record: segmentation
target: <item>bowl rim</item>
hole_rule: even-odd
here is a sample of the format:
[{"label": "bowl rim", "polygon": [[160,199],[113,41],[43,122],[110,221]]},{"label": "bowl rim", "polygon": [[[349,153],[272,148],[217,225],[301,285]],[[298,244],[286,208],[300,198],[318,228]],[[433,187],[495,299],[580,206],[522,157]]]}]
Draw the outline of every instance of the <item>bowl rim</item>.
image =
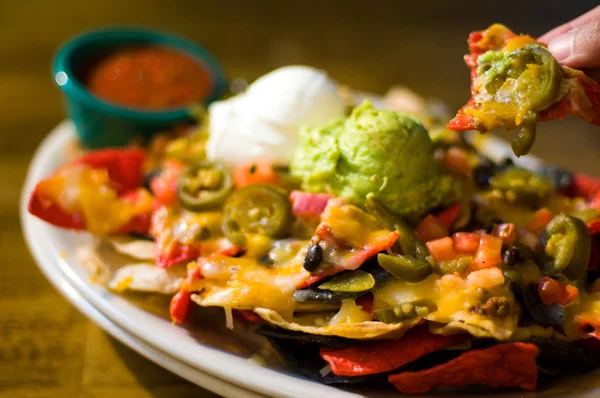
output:
[{"label": "bowl rim", "polygon": [[[106,39],[117,39],[146,41],[151,44],[158,44],[178,50],[190,56],[202,66],[208,74],[212,84],[212,94],[202,102],[209,103],[222,96],[226,86],[226,78],[222,67],[213,55],[207,50],[190,39],[179,35],[145,27],[131,26],[112,26],[84,31],[61,45],[55,55],[52,62],[52,79],[65,95],[69,98],[113,115],[130,119],[160,122],[168,122],[174,119],[183,119],[191,116],[194,104],[162,110],[146,110],[121,106],[101,99],[90,92],[76,76],[71,65],[71,55],[77,50]],[[60,78],[65,80],[59,83],[59,76],[62,72]]]}]

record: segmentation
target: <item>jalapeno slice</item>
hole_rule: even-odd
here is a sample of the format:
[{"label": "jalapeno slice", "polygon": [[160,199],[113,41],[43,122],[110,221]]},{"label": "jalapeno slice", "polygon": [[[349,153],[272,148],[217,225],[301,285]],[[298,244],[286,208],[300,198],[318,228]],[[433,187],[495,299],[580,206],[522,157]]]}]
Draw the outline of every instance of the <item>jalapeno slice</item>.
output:
[{"label": "jalapeno slice", "polygon": [[581,281],[585,279],[588,264],[591,252],[591,236],[588,227],[583,221],[578,218],[563,214],[559,214],[553,218],[540,237],[545,253],[543,264],[545,273],[551,275],[562,273],[571,280],[577,281]]},{"label": "jalapeno slice", "polygon": [[425,260],[429,255],[429,251],[424,243],[415,233],[411,227],[398,216],[385,208],[379,201],[369,194],[366,201],[365,205],[368,211],[375,216],[383,227],[389,230],[395,230],[400,234],[397,242],[403,254],[412,256],[419,260]]},{"label": "jalapeno slice", "polygon": [[512,51],[489,51],[478,58],[478,66],[477,73],[481,78],[481,82],[488,94],[493,96],[496,101],[507,104],[518,105],[532,111],[537,112],[547,108],[556,102],[563,76],[562,69],[549,51],[543,46],[536,44],[529,44]]},{"label": "jalapeno slice", "polygon": [[274,186],[262,184],[252,184],[235,191],[227,199],[224,205],[224,220],[226,233],[228,228],[236,232],[249,233],[256,233],[276,238],[282,238],[288,231],[292,222],[292,216],[291,207],[287,196],[285,192]]},{"label": "jalapeno slice", "polygon": [[428,300],[417,300],[419,301],[409,302],[395,306],[374,310],[373,313],[375,319],[381,322],[389,324],[397,323],[418,317],[422,318],[437,310],[436,304]]},{"label": "jalapeno slice", "polygon": [[193,211],[202,211],[216,207],[223,203],[231,191],[233,186],[232,176],[230,171],[224,164],[217,162],[200,162],[191,165],[183,171],[178,180],[177,187],[177,191],[178,197],[183,207]]},{"label": "jalapeno slice", "polygon": [[536,44],[529,44],[512,51],[489,51],[479,57],[477,70],[478,82],[484,89],[490,97],[481,96],[484,102],[491,100],[500,105],[495,108],[496,116],[504,121],[507,127],[519,126],[519,130],[512,140],[512,146],[514,153],[518,156],[526,155],[530,150],[536,137],[536,124],[539,112],[558,102],[563,75],[562,69],[549,51],[543,46]]},{"label": "jalapeno slice", "polygon": [[492,188],[496,189],[503,192],[508,202],[536,207],[540,206],[545,200],[549,198],[553,191],[553,186],[551,181],[543,176],[524,169],[515,168],[511,168],[501,172],[490,178],[489,182]]},{"label": "jalapeno slice", "polygon": [[401,255],[394,256],[381,253],[377,255],[377,260],[380,266],[397,278],[409,282],[415,283],[424,279],[432,273],[432,266],[428,261],[415,259],[414,257]]},{"label": "jalapeno slice", "polygon": [[346,272],[336,275],[330,280],[320,285],[319,289],[329,290],[334,292],[351,293],[358,293],[367,291],[375,286],[375,280],[373,275],[361,270],[353,270],[355,271]]}]

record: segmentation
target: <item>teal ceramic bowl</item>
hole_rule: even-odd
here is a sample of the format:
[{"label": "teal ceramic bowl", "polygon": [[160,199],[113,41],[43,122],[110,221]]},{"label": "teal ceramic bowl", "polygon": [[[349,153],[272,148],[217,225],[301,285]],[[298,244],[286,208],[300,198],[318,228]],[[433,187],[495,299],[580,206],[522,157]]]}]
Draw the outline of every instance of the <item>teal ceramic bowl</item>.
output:
[{"label": "teal ceramic bowl", "polygon": [[216,60],[208,51],[191,41],[181,37],[152,30],[133,28],[116,28],[88,32],[76,37],[61,47],[55,57],[52,66],[54,80],[65,95],[68,114],[75,124],[78,135],[83,145],[89,148],[96,148],[125,145],[138,136],[147,137],[157,131],[168,129],[173,126],[190,120],[192,115],[192,107],[171,108],[164,110],[143,110],[124,107],[100,99],[87,90],[77,76],[78,72],[103,55],[120,47],[152,44],[170,47],[190,56],[203,66],[208,74],[212,84],[210,95],[201,101],[207,103],[216,99],[224,93],[226,86],[226,80],[222,69]]}]

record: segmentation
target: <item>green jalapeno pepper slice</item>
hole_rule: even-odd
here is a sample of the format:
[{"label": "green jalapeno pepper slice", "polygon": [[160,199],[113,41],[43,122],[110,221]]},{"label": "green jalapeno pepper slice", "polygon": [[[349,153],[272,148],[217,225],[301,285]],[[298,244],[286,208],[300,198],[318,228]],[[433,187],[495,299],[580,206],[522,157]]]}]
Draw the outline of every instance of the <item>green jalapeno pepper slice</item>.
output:
[{"label": "green jalapeno pepper slice", "polygon": [[321,289],[329,290],[334,292],[351,293],[355,293],[368,291],[375,286],[375,279],[371,274],[361,270],[353,270],[355,271],[346,272],[336,275],[330,280],[317,287]]},{"label": "green jalapeno pepper slice", "polygon": [[403,254],[411,256],[419,260],[425,260],[430,254],[425,244],[415,233],[411,227],[398,216],[390,211],[386,208],[369,193],[365,205],[368,211],[376,217],[381,225],[385,228],[399,233],[399,237],[397,242]]},{"label": "green jalapeno pepper slice", "polygon": [[[489,51],[479,57],[477,71],[479,82],[488,94],[493,97],[493,101],[506,105],[509,109],[513,109],[508,115],[501,114],[507,110],[500,111],[498,116],[507,122],[507,127],[517,124],[520,128],[518,132],[514,137],[511,144],[514,152],[518,157],[527,154],[530,150],[535,139],[536,131],[536,124],[539,112],[549,107],[558,101],[563,77],[562,69],[553,56],[545,47],[537,44],[529,44],[511,51],[502,50],[498,51]],[[518,115],[521,120],[510,120]]]},{"label": "green jalapeno pepper slice", "polygon": [[578,218],[563,214],[559,214],[552,219],[542,234],[540,238],[544,248],[544,254],[543,265],[545,273],[549,275],[554,275],[562,273],[571,280],[577,281],[581,281],[585,279],[588,264],[591,252],[591,236],[588,227],[583,221]]},{"label": "green jalapeno pepper slice", "polygon": [[394,256],[381,253],[377,255],[377,260],[380,266],[397,278],[409,282],[415,283],[424,279],[432,273],[432,265],[426,260],[420,260],[408,255],[398,255]]},{"label": "green jalapeno pepper slice", "polygon": [[446,261],[442,261],[438,263],[433,266],[433,270],[437,273],[442,275],[453,274],[456,272],[460,274],[464,273],[468,268],[474,257],[468,256],[464,256],[455,259]]},{"label": "green jalapeno pepper slice", "polygon": [[224,229],[227,237],[231,238],[228,232],[255,233],[275,238],[281,238],[287,233],[292,222],[292,215],[290,202],[285,192],[275,186],[263,184],[252,184],[235,191],[227,199],[224,205]]},{"label": "green jalapeno pepper slice", "polygon": [[537,44],[529,44],[511,51],[502,50],[498,51],[490,51],[478,57],[478,67],[477,72],[482,78],[482,82],[488,94],[495,96],[496,101],[507,103],[512,103],[525,106],[529,110],[537,112],[547,108],[556,102],[563,76],[562,69],[553,56],[545,47]]},{"label": "green jalapeno pepper slice", "polygon": [[375,319],[381,322],[389,324],[397,323],[418,317],[422,318],[437,310],[437,308],[435,304],[429,300],[417,300],[419,301],[410,302],[390,307],[374,310],[373,313]]},{"label": "green jalapeno pepper slice", "polygon": [[491,187],[503,192],[508,202],[512,203],[537,207],[550,197],[554,189],[551,181],[547,178],[539,174],[534,173],[528,170],[516,168],[510,168],[495,175],[489,179]]},{"label": "green jalapeno pepper slice", "polygon": [[189,166],[183,171],[178,180],[177,187],[177,195],[183,207],[189,210],[196,211],[200,211],[210,209],[218,206],[223,203],[233,188],[233,179],[230,171],[224,164],[217,162],[199,162]]}]

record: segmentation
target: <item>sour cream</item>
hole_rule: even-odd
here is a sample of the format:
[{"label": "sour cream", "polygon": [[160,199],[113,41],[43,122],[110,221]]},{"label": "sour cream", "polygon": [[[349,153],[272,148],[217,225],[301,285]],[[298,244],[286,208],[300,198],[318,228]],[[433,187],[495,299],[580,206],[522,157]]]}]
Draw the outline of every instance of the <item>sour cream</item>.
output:
[{"label": "sour cream", "polygon": [[207,152],[209,159],[222,161],[231,165],[243,164],[258,159],[268,159],[279,164],[288,164],[298,143],[298,131],[303,126],[320,126],[344,116],[344,102],[338,94],[336,83],[328,77],[325,72],[308,66],[287,66],[275,70],[261,77],[248,87],[247,91],[227,100],[215,102],[209,108],[210,125]]}]

